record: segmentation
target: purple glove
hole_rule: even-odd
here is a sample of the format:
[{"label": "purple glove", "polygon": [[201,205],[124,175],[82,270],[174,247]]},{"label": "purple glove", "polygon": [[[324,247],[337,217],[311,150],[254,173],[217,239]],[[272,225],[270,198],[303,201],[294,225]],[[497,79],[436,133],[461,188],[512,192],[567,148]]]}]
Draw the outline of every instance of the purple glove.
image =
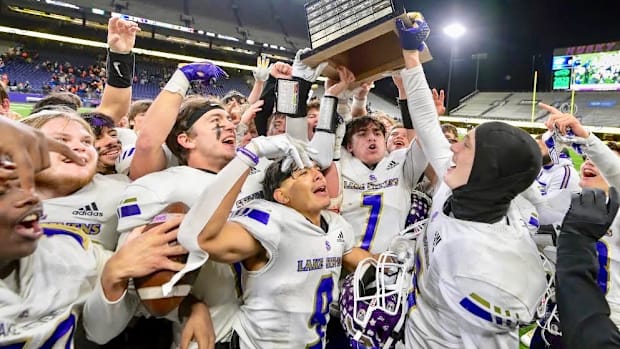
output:
[{"label": "purple glove", "polygon": [[414,50],[423,51],[425,47],[425,42],[428,37],[430,33],[430,28],[426,22],[422,19],[416,19],[415,22],[418,25],[415,27],[408,27],[406,23],[400,18],[396,20],[396,27],[400,39],[401,47],[405,50]]},{"label": "purple glove", "polygon": [[218,66],[209,62],[201,62],[199,63],[191,63],[183,66],[178,70],[181,70],[185,76],[189,81],[201,80],[202,81],[210,81],[211,79],[228,78],[228,74]]},{"label": "purple glove", "polygon": [[187,64],[177,69],[168,82],[164,89],[170,92],[177,93],[184,97],[187,93],[191,82],[196,81],[205,86],[214,81],[221,77],[228,78],[228,74],[218,66],[208,62],[201,62],[199,63],[193,63]]}]

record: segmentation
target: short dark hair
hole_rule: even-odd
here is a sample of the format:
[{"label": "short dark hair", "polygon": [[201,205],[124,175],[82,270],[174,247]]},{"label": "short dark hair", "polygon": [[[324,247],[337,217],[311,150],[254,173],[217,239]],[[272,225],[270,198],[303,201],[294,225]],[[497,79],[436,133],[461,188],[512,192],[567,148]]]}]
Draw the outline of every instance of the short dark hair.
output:
[{"label": "short dark hair", "polygon": [[103,131],[103,127],[114,128],[115,126],[114,122],[112,118],[102,113],[96,112],[90,112],[86,113],[79,114],[91,127],[97,140],[101,137]]},{"label": "short dark hair", "polygon": [[346,125],[346,130],[345,135],[343,141],[343,146],[347,147],[351,143],[353,135],[362,129],[366,127],[371,124],[373,124],[378,127],[384,136],[385,138],[386,132],[385,127],[381,121],[377,118],[373,116],[364,116],[351,119]]},{"label": "short dark hair", "polygon": [[293,161],[292,165],[289,168],[282,171],[282,164],[285,158],[280,158],[273,161],[268,167],[265,172],[262,184],[263,186],[263,197],[269,201],[276,202],[273,195],[274,193],[281,185],[285,180],[292,176],[292,174],[297,168]]},{"label": "short dark hair", "polygon": [[52,92],[35,103],[30,114],[33,114],[39,111],[53,109],[57,106],[64,106],[76,111],[82,106],[80,98],[76,95],[72,93],[68,92]]},{"label": "short dark hair", "polygon": [[620,144],[619,146],[618,142],[612,141],[608,141],[607,144],[608,148],[619,154],[620,154]]},{"label": "short dark hair", "polygon": [[202,97],[193,97],[186,100],[181,106],[174,125],[168,135],[165,142],[170,150],[178,159],[181,165],[187,165],[188,150],[180,145],[177,140],[179,134],[186,132],[190,133],[193,125],[189,125],[188,122],[193,113],[217,103],[223,109],[219,101],[215,99],[210,99]]},{"label": "short dark hair", "polygon": [[9,96],[5,87],[1,82],[0,84],[0,102],[1,104],[4,100],[9,98]]}]

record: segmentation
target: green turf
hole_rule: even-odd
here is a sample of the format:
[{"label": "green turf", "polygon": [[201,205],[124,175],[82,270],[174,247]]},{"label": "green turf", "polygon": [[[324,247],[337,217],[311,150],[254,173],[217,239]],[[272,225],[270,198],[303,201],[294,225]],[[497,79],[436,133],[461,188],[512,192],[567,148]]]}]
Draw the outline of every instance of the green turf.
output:
[{"label": "green turf", "polygon": [[[23,117],[29,115],[30,111],[31,111],[34,104],[28,103],[11,103],[11,110],[23,116]],[[93,108],[80,108],[79,111],[82,112],[89,112],[95,109]]]}]

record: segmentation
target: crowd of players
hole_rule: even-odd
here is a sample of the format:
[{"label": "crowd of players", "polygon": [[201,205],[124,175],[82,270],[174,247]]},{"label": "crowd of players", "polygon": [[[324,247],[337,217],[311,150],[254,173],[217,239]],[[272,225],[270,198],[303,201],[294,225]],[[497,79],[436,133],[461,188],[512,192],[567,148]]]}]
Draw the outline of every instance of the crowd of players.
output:
[{"label": "crowd of players", "polygon": [[[541,105],[551,113],[546,123],[550,131],[536,141],[528,133],[502,122],[487,122],[471,130],[461,140],[455,127],[439,125],[438,115],[443,113],[443,93],[429,89],[418,55],[430,31],[426,22],[415,17],[415,28],[396,20],[406,68],[392,76],[399,92],[399,123],[380,113],[367,115],[366,98],[371,85],[363,84],[355,89],[355,77],[346,67],[338,67],[339,80],[327,80],[324,97],[308,97],[324,65],[312,69],[301,62],[298,54],[292,65],[258,58],[254,88],[248,97],[233,91],[222,98],[189,94],[192,84],[211,83],[227,74],[212,63],[192,63],[179,68],[154,101],[130,102],[136,24],[113,17],[108,24],[108,82],[95,112],[78,115],[79,99],[67,93],[53,94],[38,103],[31,115],[17,122],[1,120],[2,145],[0,147],[0,348],[518,348],[520,328],[536,321],[536,327],[527,339],[532,347],[603,347],[601,332],[620,324],[619,277],[615,273],[617,193],[609,187],[620,184],[618,155],[571,116]],[[173,281],[188,273],[194,277],[191,289],[174,285],[174,281],[159,288],[135,289],[132,280],[163,269],[178,272]],[[186,297],[177,309],[158,320],[143,320],[150,315],[140,300],[158,299],[171,294]],[[570,144],[587,157],[579,175],[560,150]],[[187,214],[159,215],[170,203],[182,202],[191,208]],[[590,264],[595,255],[600,265],[586,274],[576,267]],[[592,306],[575,311],[570,302],[583,302]],[[186,264],[168,257],[189,253]],[[143,233],[144,227],[155,219],[163,223]],[[606,296],[613,324],[605,321]],[[576,255],[586,256],[580,263],[570,264]],[[593,337],[602,340],[600,346],[590,346]],[[584,325],[596,318],[597,329]],[[558,263],[558,284],[555,285],[555,264]],[[583,293],[594,284],[595,292]]]}]

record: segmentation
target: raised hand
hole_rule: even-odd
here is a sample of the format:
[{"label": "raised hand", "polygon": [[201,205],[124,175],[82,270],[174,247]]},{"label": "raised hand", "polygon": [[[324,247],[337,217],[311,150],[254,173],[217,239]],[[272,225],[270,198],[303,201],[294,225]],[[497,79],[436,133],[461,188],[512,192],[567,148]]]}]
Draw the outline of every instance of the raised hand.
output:
[{"label": "raised hand", "polygon": [[[297,168],[313,167],[314,163],[310,159],[309,154],[316,153],[306,143],[292,138],[287,134],[278,135],[268,137],[262,136],[254,138],[246,145],[246,149],[240,148],[240,153],[250,156],[245,152],[248,150],[256,156],[259,157],[274,158],[287,157],[287,161],[283,161],[282,170],[286,170],[293,162]],[[258,163],[257,158],[255,163]]]},{"label": "raised hand", "polygon": [[561,229],[561,233],[569,233],[584,236],[596,240],[600,239],[606,233],[616,216],[619,207],[618,192],[614,187],[609,187],[609,197],[606,196],[605,192],[599,189],[584,189],[580,194],[573,194],[570,207],[562,223]]},{"label": "raised hand", "polygon": [[222,69],[218,66],[212,63],[208,62],[200,62],[196,63],[192,63],[181,66],[179,69],[187,79],[189,81],[204,81],[208,82],[212,79],[228,78],[228,74]]},{"label": "raised hand", "polygon": [[296,54],[292,68],[292,76],[301,78],[309,82],[314,82],[319,77],[323,70],[327,66],[327,62],[323,62],[314,68],[312,68],[303,63],[301,59],[301,55],[310,51],[310,48],[303,48],[305,49],[298,50]]},{"label": "raised hand", "polygon": [[118,17],[113,17],[109,19],[108,26],[108,30],[107,43],[111,51],[117,53],[129,53],[134,48],[136,36],[136,33],[140,31],[137,23],[124,20]]},{"label": "raised hand", "polygon": [[347,90],[348,86],[355,81],[355,77],[353,73],[349,69],[344,66],[339,66],[337,69],[339,76],[339,81],[335,81],[328,79],[330,82],[329,86],[326,90],[325,95],[338,97],[341,93]]},{"label": "raised hand", "polygon": [[432,91],[433,100],[437,111],[438,116],[440,116],[445,115],[446,109],[444,101],[445,99],[445,94],[444,90],[437,91],[437,89],[433,88]]},{"label": "raised hand", "polygon": [[40,131],[24,124],[4,118],[0,118],[0,133],[2,140],[0,143],[0,165],[3,175],[9,180],[18,176],[22,190],[31,191],[34,189],[34,175],[50,166],[49,151],[56,152],[64,156],[75,163],[81,165],[85,164],[84,160],[71,150],[67,145],[46,136]]},{"label": "raised hand", "polygon": [[283,62],[275,62],[277,63],[273,64],[270,70],[270,73],[274,78],[279,79],[290,79],[292,75],[293,70],[291,65],[288,64]]},{"label": "raised hand", "polygon": [[430,33],[430,28],[420,13],[414,12],[416,13],[409,13],[408,15],[412,23],[411,27],[401,18],[396,19],[396,28],[400,39],[401,47],[405,50],[412,50],[423,51],[425,47],[425,43]]},{"label": "raised hand", "polygon": [[575,136],[583,138],[587,138],[589,135],[589,131],[587,131],[576,117],[572,115],[567,113],[563,113],[556,108],[552,106],[546,104],[542,103],[538,103],[539,107],[549,112],[550,114],[549,118],[545,121],[545,125],[550,131],[554,131],[556,129],[563,135],[567,135],[569,128]]},{"label": "raised hand", "polygon": [[256,67],[253,71],[253,75],[256,81],[265,81],[269,78],[270,70],[271,66],[269,65],[270,61],[268,57],[258,56],[257,59],[257,63]]}]

